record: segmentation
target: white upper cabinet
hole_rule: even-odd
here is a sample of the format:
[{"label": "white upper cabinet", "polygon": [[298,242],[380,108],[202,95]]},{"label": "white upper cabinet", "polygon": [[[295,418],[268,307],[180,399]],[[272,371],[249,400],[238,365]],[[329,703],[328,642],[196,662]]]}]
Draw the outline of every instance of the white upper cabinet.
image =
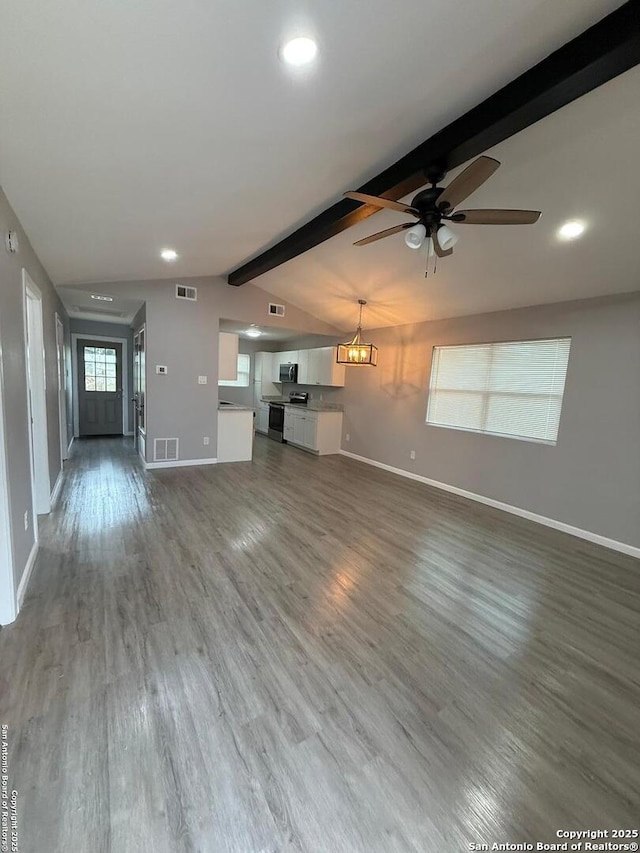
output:
[{"label": "white upper cabinet", "polygon": [[254,382],[259,383],[266,383],[272,381],[273,366],[275,354],[270,352],[257,352],[255,355],[255,361]]},{"label": "white upper cabinet", "polygon": [[323,347],[302,350],[277,352],[272,354],[273,360],[271,369],[269,373],[272,382],[279,382],[279,372],[281,364],[298,364],[298,384],[331,387],[343,387],[345,383],[345,367],[336,363],[337,347]]},{"label": "white upper cabinet", "polygon": [[345,383],[345,367],[336,363],[336,347],[324,347],[307,350],[308,356],[307,379],[305,384],[316,385],[330,387],[343,387]]},{"label": "white upper cabinet", "polygon": [[218,380],[237,380],[238,352],[239,338],[238,334],[219,332],[219,351]]}]

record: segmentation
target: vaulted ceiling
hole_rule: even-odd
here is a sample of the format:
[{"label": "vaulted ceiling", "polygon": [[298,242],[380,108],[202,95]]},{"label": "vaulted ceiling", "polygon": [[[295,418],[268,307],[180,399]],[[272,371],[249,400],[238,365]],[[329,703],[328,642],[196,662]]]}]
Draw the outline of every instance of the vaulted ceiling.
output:
[{"label": "vaulted ceiling", "polygon": [[[365,180],[618,6],[613,0],[466,0],[426,5],[422,0],[370,0],[366,3],[238,0],[130,0],[126,3],[22,0],[5,8],[0,33],[0,181],[48,271],[57,284],[225,273]],[[357,296],[369,297],[375,325],[628,289],[633,222],[630,216],[635,183],[631,153],[638,142],[637,102],[640,82],[635,69],[498,147],[494,153],[505,165],[468,205],[541,207],[545,216],[533,229],[467,228],[453,258],[441,262],[437,276],[424,282],[419,255],[406,249],[400,236],[364,249],[350,248],[355,239],[399,220],[384,212],[254,282],[337,325],[350,326]],[[292,73],[278,61],[278,48],[287,37],[303,32],[315,35],[320,47],[318,63],[307,73]],[[555,243],[554,227],[569,215],[587,218],[591,227],[581,246]],[[176,247],[181,256],[170,268],[158,258],[162,246]]]}]

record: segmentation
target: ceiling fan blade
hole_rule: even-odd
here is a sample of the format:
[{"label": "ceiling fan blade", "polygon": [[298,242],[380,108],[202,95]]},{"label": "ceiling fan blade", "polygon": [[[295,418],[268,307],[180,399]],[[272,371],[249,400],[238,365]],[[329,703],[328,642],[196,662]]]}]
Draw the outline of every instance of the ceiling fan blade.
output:
[{"label": "ceiling fan blade", "polygon": [[362,239],[354,243],[355,246],[362,246],[394,234],[407,229],[413,227],[414,223],[410,222],[401,224],[376,233],[368,237]]},{"label": "ceiling fan blade", "polygon": [[435,253],[438,258],[441,258],[449,256],[453,253],[453,247],[447,250],[443,250],[439,242],[437,234],[437,230],[434,230],[431,236],[433,240],[434,247]]},{"label": "ceiling fan blade", "polygon": [[500,162],[490,157],[481,156],[471,164],[446,187],[438,199],[438,208],[450,210],[454,208],[484,183],[500,166]]},{"label": "ceiling fan blade", "polygon": [[453,217],[453,221],[457,224],[483,224],[506,225],[532,224],[538,221],[541,215],[540,211],[522,210],[494,209],[478,209],[476,210],[457,211]]},{"label": "ceiling fan blade", "polygon": [[419,212],[413,208],[405,204],[399,202],[384,198],[370,195],[354,191],[344,193],[345,197],[366,203],[379,208],[387,208],[419,217]]}]

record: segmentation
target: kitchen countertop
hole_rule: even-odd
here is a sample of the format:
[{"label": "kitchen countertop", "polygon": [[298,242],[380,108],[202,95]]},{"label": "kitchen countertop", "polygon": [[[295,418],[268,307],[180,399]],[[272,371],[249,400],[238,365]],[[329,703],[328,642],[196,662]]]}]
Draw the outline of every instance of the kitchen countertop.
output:
[{"label": "kitchen countertop", "polygon": [[249,406],[245,406],[240,404],[231,403],[223,401],[219,401],[218,406],[218,412],[227,411],[249,411],[253,412],[253,407]]},{"label": "kitchen countertop", "polygon": [[311,399],[306,405],[291,403],[288,397],[262,397],[261,400],[265,403],[275,402],[284,404],[286,407],[290,407],[296,409],[319,412],[344,412],[344,405],[337,403],[331,403],[323,401]]}]

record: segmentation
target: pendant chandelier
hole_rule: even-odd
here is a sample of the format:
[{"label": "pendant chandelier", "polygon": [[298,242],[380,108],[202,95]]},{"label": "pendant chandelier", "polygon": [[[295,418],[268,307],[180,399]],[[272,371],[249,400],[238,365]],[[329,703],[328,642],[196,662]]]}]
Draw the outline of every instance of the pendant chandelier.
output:
[{"label": "pendant chandelier", "polygon": [[338,345],[337,350],[337,363],[348,365],[364,365],[377,366],[378,350],[373,344],[362,342],[362,307],[367,304],[365,300],[359,298],[358,302],[360,306],[359,319],[356,333],[351,341]]}]

